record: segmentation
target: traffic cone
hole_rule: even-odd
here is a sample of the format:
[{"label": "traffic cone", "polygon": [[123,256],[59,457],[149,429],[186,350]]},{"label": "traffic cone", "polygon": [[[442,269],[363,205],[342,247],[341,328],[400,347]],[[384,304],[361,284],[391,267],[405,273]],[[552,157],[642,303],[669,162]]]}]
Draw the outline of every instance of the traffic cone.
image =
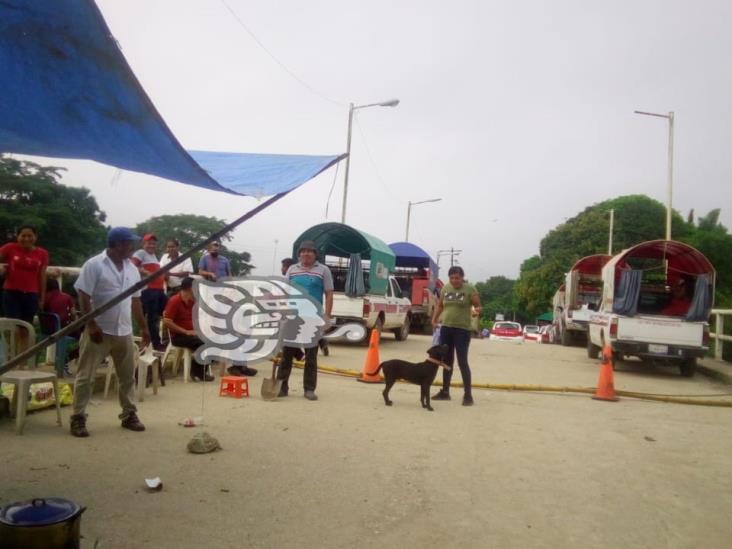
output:
[{"label": "traffic cone", "polygon": [[372,329],[367,353],[361,376],[356,380],[358,381],[368,383],[383,383],[384,381],[382,376],[377,371],[380,363],[379,354],[379,349],[380,332],[376,329]]},{"label": "traffic cone", "polygon": [[597,389],[595,394],[592,398],[596,400],[615,401],[619,400],[615,394],[613,376],[613,356],[611,347],[608,343],[603,349],[602,356],[602,363],[599,376]]}]

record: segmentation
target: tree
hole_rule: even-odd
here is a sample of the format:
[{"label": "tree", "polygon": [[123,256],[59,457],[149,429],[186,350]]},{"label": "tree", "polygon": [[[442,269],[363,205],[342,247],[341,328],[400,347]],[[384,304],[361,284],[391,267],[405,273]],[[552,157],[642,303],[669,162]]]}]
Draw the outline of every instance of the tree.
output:
[{"label": "tree", "polygon": [[[166,240],[174,238],[180,242],[182,252],[186,251],[205,240],[211,235],[223,229],[228,224],[223,220],[212,217],[189,214],[178,214],[174,215],[165,215],[153,217],[137,225],[134,230],[139,234],[151,233],[156,235],[160,243],[164,245]],[[220,253],[225,256],[231,261],[233,274],[237,276],[247,276],[254,266],[250,264],[251,258],[249,252],[237,252],[225,246],[225,242],[230,242],[232,238],[230,233],[221,238],[222,242]],[[196,265],[201,256],[200,252],[194,256],[194,265]]]},{"label": "tree", "polygon": [[715,268],[717,274],[716,285],[716,306],[720,308],[729,308],[732,304],[732,235],[728,234],[727,228],[719,222],[720,209],[711,210],[707,215],[698,218],[696,227],[692,233],[684,238],[685,242],[693,246],[706,256]]},{"label": "tree", "polygon": [[495,318],[496,313],[507,315],[514,310],[513,297],[513,293],[515,281],[502,276],[492,276],[484,282],[478,282],[475,286],[480,298],[482,309],[482,318],[486,320],[491,320]]},{"label": "tree", "polygon": [[[515,287],[516,299],[519,307],[531,317],[550,309],[552,296],[563,280],[565,274],[578,259],[590,255],[607,252],[609,225],[609,210],[614,209],[613,253],[644,241],[664,238],[666,209],[663,204],[644,195],[628,195],[605,201],[588,207],[582,212],[549,232],[540,242],[540,255],[527,259],[522,266],[521,275]],[[691,237],[696,229],[693,224],[686,221],[676,212],[672,213],[672,233],[677,240],[683,240]],[[716,223],[715,219],[710,218],[709,223]]]},{"label": "tree", "polygon": [[51,264],[63,266],[79,266],[89,257],[98,253],[105,247],[107,230],[104,224],[107,215],[102,211],[88,189],[68,187],[57,182],[63,168],[41,166],[32,162],[22,161],[0,155],[0,235],[6,238],[15,234],[18,227],[25,223],[34,224],[38,230],[38,245],[48,250]]}]

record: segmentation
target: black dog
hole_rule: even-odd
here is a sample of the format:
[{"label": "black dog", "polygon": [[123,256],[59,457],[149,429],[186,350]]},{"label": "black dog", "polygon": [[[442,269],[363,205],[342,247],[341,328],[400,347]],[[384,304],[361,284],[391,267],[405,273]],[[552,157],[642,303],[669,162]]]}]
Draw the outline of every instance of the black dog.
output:
[{"label": "black dog", "polygon": [[432,412],[429,390],[440,366],[450,369],[444,362],[448,352],[448,345],[436,345],[427,350],[428,358],[422,363],[413,363],[397,359],[385,361],[379,365],[377,372],[383,369],[386,386],[382,394],[386,405],[391,406],[392,402],[388,397],[389,391],[399,378],[421,386],[421,394],[420,401],[423,407]]}]

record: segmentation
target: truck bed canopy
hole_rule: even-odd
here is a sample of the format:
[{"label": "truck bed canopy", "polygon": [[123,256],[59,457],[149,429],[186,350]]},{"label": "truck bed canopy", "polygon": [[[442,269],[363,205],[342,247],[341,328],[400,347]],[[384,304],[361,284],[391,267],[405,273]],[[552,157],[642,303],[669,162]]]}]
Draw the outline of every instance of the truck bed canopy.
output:
[{"label": "truck bed canopy", "polygon": [[604,254],[596,254],[581,258],[575,263],[571,269],[571,271],[578,271],[584,274],[591,275],[600,275],[605,264],[610,260],[612,256]]},{"label": "truck bed canopy", "polygon": [[293,257],[297,257],[297,252],[301,243],[306,240],[313,240],[317,248],[319,259],[324,259],[326,255],[347,258],[354,254],[359,254],[361,259],[370,261],[370,269],[368,278],[370,291],[374,293],[385,293],[387,288],[389,274],[394,271],[396,260],[395,254],[382,240],[369,234],[344,224],[331,222],[316,225],[308,229],[297,238],[293,247]]},{"label": "truck bed canopy", "polygon": [[406,242],[395,242],[388,245],[391,250],[392,250],[396,257],[396,267],[421,268],[428,269],[436,273],[437,271],[437,265],[426,251],[412,243]]},{"label": "truck bed canopy", "polygon": [[716,273],[710,261],[700,252],[688,244],[670,240],[655,240],[642,243],[625,250],[613,257],[602,270],[603,286],[603,306],[620,314],[634,315],[638,309],[641,286],[646,283],[643,279],[651,279],[652,285],[672,286],[676,281],[693,279],[694,292],[686,320],[706,320],[712,305]]}]

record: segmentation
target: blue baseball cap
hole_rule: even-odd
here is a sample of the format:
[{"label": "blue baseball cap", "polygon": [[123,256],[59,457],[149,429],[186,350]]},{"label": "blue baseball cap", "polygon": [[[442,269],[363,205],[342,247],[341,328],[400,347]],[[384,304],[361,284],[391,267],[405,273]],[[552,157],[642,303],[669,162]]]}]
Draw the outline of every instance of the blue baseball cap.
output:
[{"label": "blue baseball cap", "polygon": [[126,227],[115,227],[110,230],[108,234],[107,239],[108,246],[112,246],[118,242],[129,241],[139,241],[140,237],[137,235],[130,229]]}]

